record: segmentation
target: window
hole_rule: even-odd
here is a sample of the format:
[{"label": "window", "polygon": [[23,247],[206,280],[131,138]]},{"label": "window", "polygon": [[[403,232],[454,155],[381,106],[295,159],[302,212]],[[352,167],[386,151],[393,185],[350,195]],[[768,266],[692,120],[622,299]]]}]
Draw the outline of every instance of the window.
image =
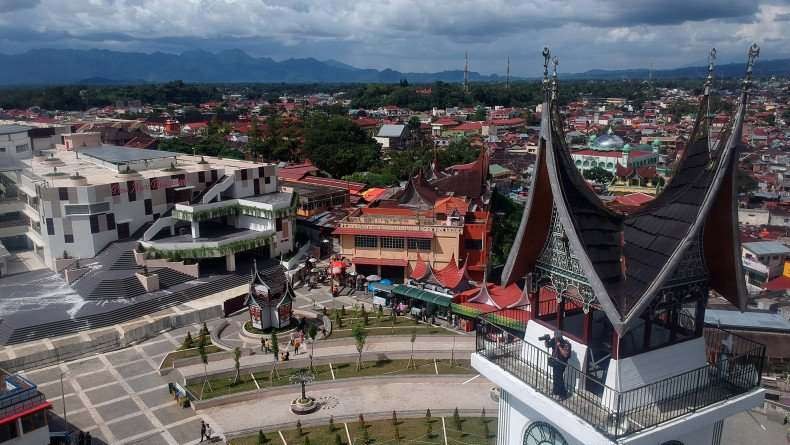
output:
[{"label": "window", "polygon": [[409,250],[413,250],[430,251],[431,249],[431,239],[417,238],[408,238],[407,246]]},{"label": "window", "polygon": [[120,194],[120,184],[118,183],[113,183],[110,185],[111,189],[111,195],[114,196],[119,196]]},{"label": "window", "polygon": [[525,431],[523,443],[525,445],[567,445],[567,442],[558,430],[548,423],[542,422],[535,422]]},{"label": "window", "polygon": [[99,233],[100,231],[99,220],[98,215],[91,215],[90,218],[90,226],[91,232],[92,234]]},{"label": "window", "polygon": [[21,144],[23,145],[18,145],[14,148],[16,148],[16,153],[21,153],[25,152],[29,150],[29,148],[28,144]]},{"label": "window", "polygon": [[478,239],[465,239],[464,243],[466,251],[467,250],[482,250],[483,247],[482,240]]},{"label": "window", "polygon": [[258,177],[261,178],[265,176],[265,168],[263,167],[259,167],[258,170]]},{"label": "window", "polygon": [[54,222],[52,218],[46,218],[46,222],[47,232],[48,235],[55,235],[54,224]]},{"label": "window", "polygon": [[243,180],[247,180],[248,178],[248,172],[246,169],[242,169],[240,173],[242,181]]},{"label": "window", "polygon": [[265,184],[271,184],[271,178],[272,180],[271,176],[266,176],[265,179]]},{"label": "window", "polygon": [[68,189],[64,187],[60,187],[59,189],[58,187],[59,199],[61,201],[68,201],[69,198],[68,193]]},{"label": "window", "polygon": [[21,419],[23,433],[26,434],[43,427],[47,425],[46,410],[42,410],[37,412],[23,416]]},{"label": "window", "polygon": [[64,234],[64,242],[69,244],[74,243],[74,238],[73,234]]},{"label": "window", "polygon": [[149,186],[150,190],[158,190],[159,188],[159,183],[158,178],[150,178],[149,181]]},{"label": "window", "polygon": [[145,215],[150,215],[153,213],[152,210],[152,200],[150,199],[145,199],[144,201]]},{"label": "window", "polygon": [[133,202],[136,201],[136,195],[135,182],[133,181],[127,181],[127,193],[129,202]]},{"label": "window", "polygon": [[4,147],[0,147],[0,153],[2,153],[6,152],[6,148]]},{"label": "window", "polygon": [[106,216],[107,230],[114,230],[116,227],[115,219],[114,218],[114,214],[110,213],[109,212]]},{"label": "window", "polygon": [[0,425],[0,443],[5,442],[18,437],[19,433],[17,429],[17,421],[9,422],[4,424]]},{"label": "window", "polygon": [[198,182],[201,183],[205,183],[205,173],[204,171],[200,171],[199,173],[198,171]]},{"label": "window", "polygon": [[283,227],[282,218],[277,218],[275,222],[277,232],[281,232]]},{"label": "window", "polygon": [[378,238],[374,236],[366,235],[355,235],[355,248],[376,248],[378,245]]},{"label": "window", "polygon": [[387,249],[404,249],[405,244],[404,242],[404,238],[396,237],[381,237],[381,247]]},{"label": "window", "polygon": [[254,191],[254,195],[258,195],[261,193],[260,190],[260,179],[254,179],[253,181]]},{"label": "window", "polygon": [[217,170],[211,170],[211,181],[213,182],[217,181],[218,175]]}]

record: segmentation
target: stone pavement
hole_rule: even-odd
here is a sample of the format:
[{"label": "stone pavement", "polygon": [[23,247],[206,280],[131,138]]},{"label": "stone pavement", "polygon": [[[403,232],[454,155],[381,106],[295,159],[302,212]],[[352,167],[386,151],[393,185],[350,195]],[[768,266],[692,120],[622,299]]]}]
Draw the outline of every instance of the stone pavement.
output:
[{"label": "stone pavement", "polygon": [[200,418],[192,410],[178,407],[167,391],[167,381],[158,375],[157,369],[166,353],[176,348],[187,330],[197,331],[201,326],[195,325],[162,334],[153,339],[125,349],[23,373],[28,378],[34,382],[53,404],[51,424],[53,431],[62,430],[64,413],[61,392],[60,377],[63,373],[63,391],[65,398],[67,422],[74,428],[91,432],[95,444],[182,444],[197,443],[199,438]]},{"label": "stone pavement", "polygon": [[[479,410],[485,408],[488,413],[496,413],[497,405],[491,397],[490,392],[493,385],[480,377],[470,381],[469,375],[379,380],[316,385],[308,388],[307,393],[321,402],[323,406],[314,413],[298,417],[302,419],[314,419],[380,412],[416,410],[451,410],[455,408]],[[260,399],[204,409],[200,412],[213,420],[213,424],[225,433],[249,430],[296,421],[297,417],[289,412],[289,403],[296,395],[296,391],[292,394],[279,394]]]}]

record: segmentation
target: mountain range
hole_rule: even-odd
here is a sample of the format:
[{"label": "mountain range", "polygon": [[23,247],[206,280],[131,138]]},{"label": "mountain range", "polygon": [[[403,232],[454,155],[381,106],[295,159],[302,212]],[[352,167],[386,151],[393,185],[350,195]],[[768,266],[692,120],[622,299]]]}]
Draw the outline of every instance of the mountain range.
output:
[{"label": "mountain range", "polygon": [[[333,60],[322,61],[312,58],[290,59],[279,61],[264,57],[255,58],[240,50],[228,50],[215,53],[197,50],[180,54],[123,52],[97,49],[86,50],[36,49],[24,53],[11,55],[0,54],[0,85],[104,84],[151,83],[181,80],[188,82],[331,83],[396,83],[404,79],[412,83],[428,83],[437,81],[458,82],[463,81],[463,70],[455,70],[426,73],[401,72],[389,69],[380,70],[358,68]],[[647,68],[624,70],[592,70],[580,73],[562,75],[567,79],[644,79],[652,74]],[[762,76],[790,74],[790,59],[759,61],[755,68],[755,75]],[[706,75],[706,67],[686,67],[652,71],[653,78],[697,78]],[[717,75],[721,77],[737,77],[743,74],[744,64],[723,64],[717,67]],[[469,72],[469,80],[473,82],[495,82],[504,80],[503,76]]]}]

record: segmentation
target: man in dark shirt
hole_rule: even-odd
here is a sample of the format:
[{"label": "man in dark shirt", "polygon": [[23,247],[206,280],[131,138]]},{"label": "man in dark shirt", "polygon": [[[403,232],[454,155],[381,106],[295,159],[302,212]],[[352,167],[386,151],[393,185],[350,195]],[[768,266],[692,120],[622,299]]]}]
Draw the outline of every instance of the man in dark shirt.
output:
[{"label": "man in dark shirt", "polygon": [[564,379],[564,374],[567,364],[572,352],[570,343],[564,339],[560,330],[556,330],[553,338],[546,340],[546,347],[552,349],[552,355],[548,363],[552,367],[553,379],[552,395],[556,398],[562,400],[568,397]]}]

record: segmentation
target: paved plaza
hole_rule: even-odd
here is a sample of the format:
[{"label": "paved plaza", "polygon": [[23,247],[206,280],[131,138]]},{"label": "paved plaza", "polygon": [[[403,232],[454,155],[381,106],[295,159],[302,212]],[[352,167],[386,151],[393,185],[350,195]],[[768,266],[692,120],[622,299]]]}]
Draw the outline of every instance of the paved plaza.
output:
[{"label": "paved plaza", "polygon": [[23,373],[26,377],[38,384],[40,389],[53,404],[54,419],[52,430],[62,429],[64,413],[60,379],[62,374],[66,409],[65,418],[73,427],[91,433],[96,444],[190,444],[199,441],[200,417],[192,410],[179,408],[167,391],[167,380],[159,376],[157,369],[166,353],[177,347],[186,330],[190,329],[194,332],[200,328],[196,325],[163,334],[153,339],[129,348],[65,363],[61,365]]}]

